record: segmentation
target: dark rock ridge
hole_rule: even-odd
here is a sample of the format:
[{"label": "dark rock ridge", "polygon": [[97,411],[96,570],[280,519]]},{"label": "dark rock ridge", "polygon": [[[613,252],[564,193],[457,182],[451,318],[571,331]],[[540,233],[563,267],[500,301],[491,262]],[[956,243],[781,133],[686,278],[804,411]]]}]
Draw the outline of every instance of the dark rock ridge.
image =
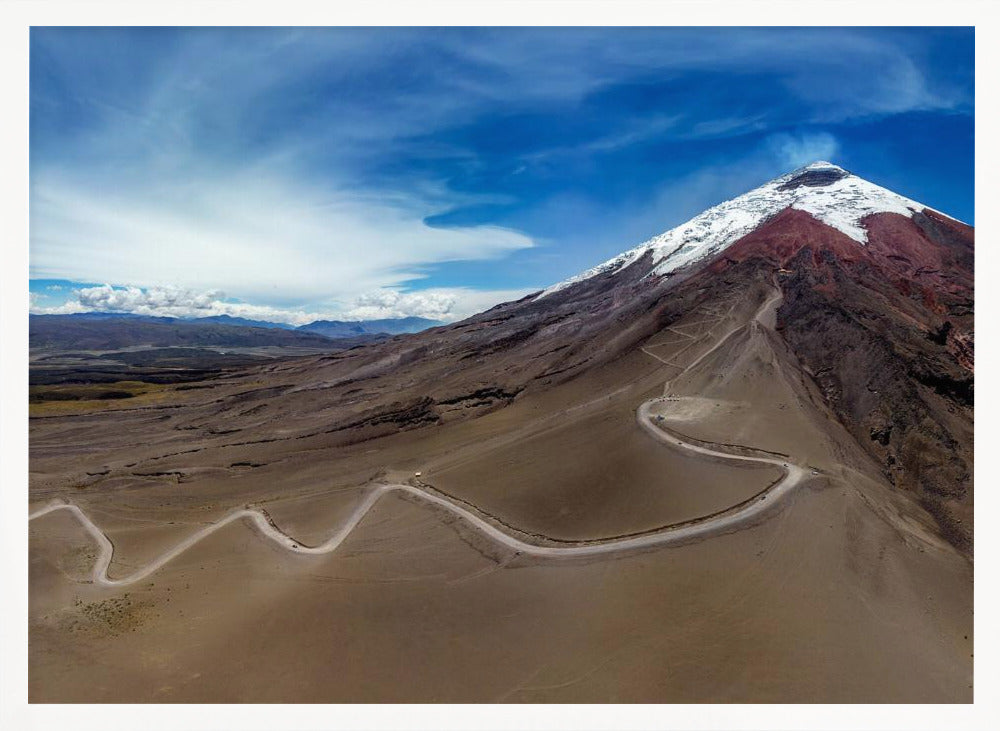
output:
[{"label": "dark rock ridge", "polygon": [[829,168],[831,169],[810,170],[796,176],[780,186],[778,190],[792,190],[801,186],[816,187],[829,185],[848,176],[848,172],[838,168]]}]

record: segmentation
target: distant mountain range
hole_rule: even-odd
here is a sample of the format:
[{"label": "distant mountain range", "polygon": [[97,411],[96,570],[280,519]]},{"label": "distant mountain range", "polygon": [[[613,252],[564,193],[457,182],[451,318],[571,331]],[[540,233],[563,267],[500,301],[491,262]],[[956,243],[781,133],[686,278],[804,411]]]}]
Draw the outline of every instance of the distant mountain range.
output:
[{"label": "distant mountain range", "polygon": [[167,347],[300,347],[320,349],[343,349],[381,340],[392,335],[419,331],[434,321],[411,318],[360,323],[321,321],[300,328],[225,316],[186,319],[115,313],[79,313],[66,315],[31,315],[29,319],[29,344],[32,349],[114,350],[138,346]]},{"label": "distant mountain range", "polygon": [[227,325],[292,330],[296,329],[296,326],[285,323],[263,321],[225,315],[196,318],[189,318],[188,321],[199,323],[213,323]]},{"label": "distant mountain range", "polygon": [[418,317],[407,317],[407,318],[358,321],[319,320],[297,328],[298,330],[316,333],[336,338],[349,337],[364,334],[387,334],[391,335],[415,333],[444,324],[439,321]]},{"label": "distant mountain range", "polygon": [[234,347],[291,346],[330,349],[342,347],[339,343],[319,334],[271,328],[241,326],[167,318],[109,316],[101,314],[95,317],[75,315],[31,315],[29,319],[29,348],[36,349],[113,350],[137,346],[171,347],[175,346],[198,347]]}]

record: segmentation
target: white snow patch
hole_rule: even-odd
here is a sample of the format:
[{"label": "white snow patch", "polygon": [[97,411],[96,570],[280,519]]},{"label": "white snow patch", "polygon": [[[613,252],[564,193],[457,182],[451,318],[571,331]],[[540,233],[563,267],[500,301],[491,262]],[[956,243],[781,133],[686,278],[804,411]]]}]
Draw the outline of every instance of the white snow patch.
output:
[{"label": "white snow patch", "polygon": [[[653,258],[653,267],[647,275],[661,275],[718,253],[755,229],[772,216],[789,207],[804,211],[862,244],[867,244],[867,232],[862,223],[863,218],[875,213],[890,212],[908,216],[925,209],[924,205],[860,178],[829,162],[817,161],[773,180],[754,190],[713,207],[688,222],[655,237],[595,267],[546,289],[536,299],[543,297],[600,274],[618,272],[650,251]],[[789,190],[781,190],[781,186],[805,171],[841,172],[846,176],[828,185],[816,186],[801,185]]]}]

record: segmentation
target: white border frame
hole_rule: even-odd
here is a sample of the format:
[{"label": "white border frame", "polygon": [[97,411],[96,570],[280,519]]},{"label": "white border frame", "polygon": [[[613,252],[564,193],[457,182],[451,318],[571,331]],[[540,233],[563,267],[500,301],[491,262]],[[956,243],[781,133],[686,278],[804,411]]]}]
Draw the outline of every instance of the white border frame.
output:
[{"label": "white border frame", "polygon": [[193,729],[238,728],[248,731],[280,728],[417,729],[539,728],[553,731],[616,728],[841,729],[990,729],[1000,727],[1000,716],[994,696],[1000,677],[997,662],[997,531],[989,530],[999,502],[993,489],[998,470],[983,457],[976,462],[977,505],[975,609],[982,620],[976,625],[976,703],[956,706],[886,705],[536,705],[514,706],[474,705],[200,705],[27,705],[27,386],[28,230],[28,44],[31,25],[360,25],[430,25],[717,25],[721,18],[729,25],[976,25],[976,111],[977,121],[976,222],[981,244],[977,249],[979,373],[977,435],[981,444],[997,433],[997,293],[983,285],[1000,275],[997,209],[987,204],[997,191],[997,100],[1000,39],[987,0],[953,0],[947,3],[912,0],[821,0],[808,3],[779,0],[698,2],[691,0],[588,2],[511,0],[486,3],[427,0],[414,4],[379,0],[339,4],[285,0],[279,3],[261,1],[89,2],[7,0],[0,8],[0,75],[4,113],[0,117],[0,165],[2,184],[3,257],[0,266],[0,470],[0,550],[5,581],[0,629],[0,726],[7,728]]}]

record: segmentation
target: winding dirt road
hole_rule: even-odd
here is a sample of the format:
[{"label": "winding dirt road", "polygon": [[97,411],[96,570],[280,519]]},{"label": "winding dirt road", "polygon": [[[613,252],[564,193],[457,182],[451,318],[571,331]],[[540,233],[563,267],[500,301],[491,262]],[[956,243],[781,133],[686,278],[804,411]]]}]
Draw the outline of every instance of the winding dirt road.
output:
[{"label": "winding dirt road", "polygon": [[[725,532],[755,520],[799,485],[807,474],[807,469],[779,457],[738,455],[689,442],[679,435],[668,434],[657,426],[650,412],[654,405],[670,402],[664,396],[643,403],[636,412],[637,424],[656,439],[670,446],[713,458],[736,462],[776,466],[784,472],[784,476],[760,494],[724,511],[692,521],[672,525],[639,535],[595,541],[566,542],[557,546],[534,544],[510,534],[454,501],[422,487],[406,484],[385,484],[372,487],[350,515],[324,543],[307,547],[280,530],[263,510],[246,507],[233,510],[217,521],[192,534],[145,566],[127,576],[112,579],[108,574],[115,548],[105,533],[74,503],[55,501],[31,514],[28,520],[35,520],[60,510],[69,511],[91,535],[100,548],[92,573],[93,583],[113,587],[126,586],[144,579],[199,542],[232,522],[246,519],[264,537],[293,553],[311,555],[327,554],[336,550],[382,497],[393,492],[405,493],[453,514],[497,544],[528,556],[553,559],[585,558],[672,545]],[[758,327],[763,314],[769,311],[780,297],[780,291],[764,303],[749,323],[732,329],[712,347],[665,384],[665,394],[672,381],[702,361],[737,331],[747,326]]]}]

